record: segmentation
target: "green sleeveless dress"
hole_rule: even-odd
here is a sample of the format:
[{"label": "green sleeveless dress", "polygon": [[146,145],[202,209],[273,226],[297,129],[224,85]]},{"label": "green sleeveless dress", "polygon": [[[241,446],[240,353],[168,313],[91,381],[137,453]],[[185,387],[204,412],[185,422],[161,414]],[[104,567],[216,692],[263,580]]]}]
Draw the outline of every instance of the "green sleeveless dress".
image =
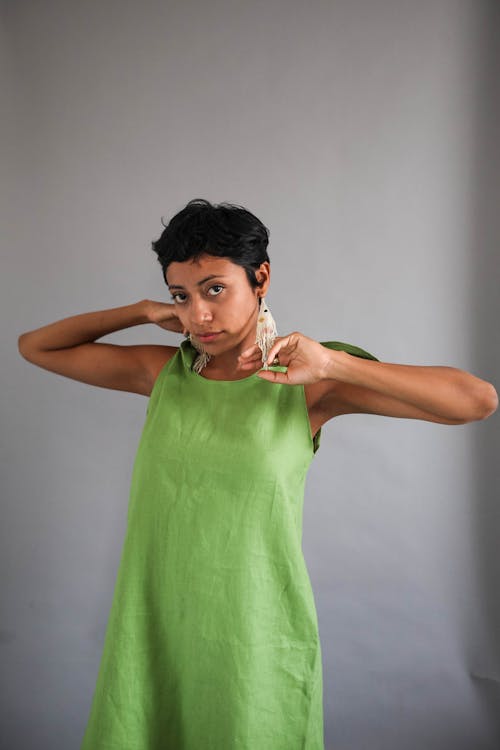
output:
[{"label": "green sleeveless dress", "polygon": [[[98,676],[81,750],[324,750],[321,651],[314,598],[301,546],[304,487],[308,467],[319,446],[320,431],[312,439],[303,386],[271,383],[254,374],[235,381],[213,381],[191,370],[196,351],[187,339],[159,373],[150,396],[132,474],[126,531]],[[322,342],[325,346],[370,359],[377,359],[360,348],[338,342]]]}]

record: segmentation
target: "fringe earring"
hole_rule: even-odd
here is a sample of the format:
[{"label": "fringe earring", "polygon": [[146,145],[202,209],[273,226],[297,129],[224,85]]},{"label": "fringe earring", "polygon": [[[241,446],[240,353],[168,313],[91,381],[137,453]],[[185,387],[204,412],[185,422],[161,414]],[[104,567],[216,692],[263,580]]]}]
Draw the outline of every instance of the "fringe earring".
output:
[{"label": "fringe earring", "polygon": [[200,374],[201,370],[205,367],[211,358],[211,357],[200,343],[192,339],[190,332],[187,337],[194,348],[199,352],[194,361],[192,368],[196,373]]},{"label": "fringe earring", "polygon": [[264,297],[260,297],[260,302],[256,330],[256,343],[261,350],[262,354],[263,369],[266,370],[268,369],[267,361],[268,353],[274,342],[278,334],[275,321],[265,301]]}]

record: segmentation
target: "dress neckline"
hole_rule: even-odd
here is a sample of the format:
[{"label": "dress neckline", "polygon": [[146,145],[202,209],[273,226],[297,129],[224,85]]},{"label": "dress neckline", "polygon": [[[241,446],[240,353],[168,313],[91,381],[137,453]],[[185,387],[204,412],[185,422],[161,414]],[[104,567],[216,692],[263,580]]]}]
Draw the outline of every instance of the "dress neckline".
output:
[{"label": "dress neckline", "polygon": [[188,373],[199,381],[203,381],[208,383],[221,384],[232,384],[249,382],[256,379],[263,380],[257,376],[258,371],[253,373],[248,376],[241,378],[232,380],[214,379],[205,377],[199,373],[195,372],[192,368],[195,359],[198,353],[197,351],[188,340],[181,343],[181,349],[185,366]]},{"label": "dress neckline", "polygon": [[[180,349],[182,358],[185,368],[190,376],[206,383],[233,385],[239,383],[248,383],[257,380],[263,382],[269,382],[257,376],[260,370],[255,372],[248,376],[233,380],[220,380],[207,378],[191,369],[198,352],[188,339],[181,343]],[[282,372],[286,371],[286,367],[273,366],[268,369]]]},{"label": "dress neckline", "polygon": [[212,378],[208,378],[194,371],[191,366],[188,369],[190,374],[196,378],[200,380],[212,383],[217,383],[230,384],[243,382],[247,382],[256,378],[257,378],[257,372],[253,373],[250,375],[242,378],[231,380],[216,379]]}]

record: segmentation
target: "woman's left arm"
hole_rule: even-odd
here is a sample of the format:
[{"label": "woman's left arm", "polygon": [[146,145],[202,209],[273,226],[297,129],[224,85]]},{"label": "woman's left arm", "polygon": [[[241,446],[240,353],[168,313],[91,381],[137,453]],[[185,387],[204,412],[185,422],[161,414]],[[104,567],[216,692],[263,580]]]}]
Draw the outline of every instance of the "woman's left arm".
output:
[{"label": "woman's left arm", "polygon": [[353,411],[399,417],[414,418],[451,424],[460,424],[485,419],[495,412],[498,406],[498,395],[493,385],[463,370],[447,366],[421,366],[380,362],[358,358],[342,351],[328,351],[329,363],[323,378],[333,384],[327,389],[321,400],[322,406],[328,411],[348,413]]},{"label": "woman's left arm", "polygon": [[310,385],[317,394],[317,407],[324,413],[325,421],[340,414],[357,412],[377,414],[385,416],[421,419],[449,424],[460,424],[485,419],[495,412],[498,406],[498,396],[495,388],[492,384],[458,368],[446,366],[422,366],[382,362],[356,357],[344,351],[331,350],[298,332],[277,339],[269,352],[268,361],[269,365],[277,355],[280,366],[287,366],[287,373],[261,369],[259,377],[275,382]]}]

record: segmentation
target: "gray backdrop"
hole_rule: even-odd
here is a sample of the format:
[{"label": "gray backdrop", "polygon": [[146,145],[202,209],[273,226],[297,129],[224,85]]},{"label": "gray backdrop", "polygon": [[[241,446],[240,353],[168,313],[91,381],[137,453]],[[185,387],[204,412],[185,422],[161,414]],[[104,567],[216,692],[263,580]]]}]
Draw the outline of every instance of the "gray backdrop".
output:
[{"label": "gray backdrop", "polygon": [[[271,231],[272,284],[267,298],[282,335],[296,329],[318,340],[335,339],[361,345],[386,362],[457,366],[499,385],[498,325],[499,147],[499,3],[472,0],[344,0],[231,2],[227,0],[162,2],[4,1],[0,59],[4,106],[1,120],[3,269],[1,297],[3,454],[2,535],[2,749],[77,750],[90,708],[125,528],[131,470],[147,407],[145,397],[87,386],[28,364],[17,352],[18,334],[73,314],[168,297],[150,241],[161,233],[160,217],[169,218],[195,196],[242,204],[258,215]],[[493,750],[500,745],[500,668],[498,414],[488,420],[458,427],[364,415],[343,416],[327,425],[309,473],[305,501],[303,546],[316,598],[323,652],[326,750]],[[113,343],[179,343],[183,338],[148,324],[103,337]]]}]

